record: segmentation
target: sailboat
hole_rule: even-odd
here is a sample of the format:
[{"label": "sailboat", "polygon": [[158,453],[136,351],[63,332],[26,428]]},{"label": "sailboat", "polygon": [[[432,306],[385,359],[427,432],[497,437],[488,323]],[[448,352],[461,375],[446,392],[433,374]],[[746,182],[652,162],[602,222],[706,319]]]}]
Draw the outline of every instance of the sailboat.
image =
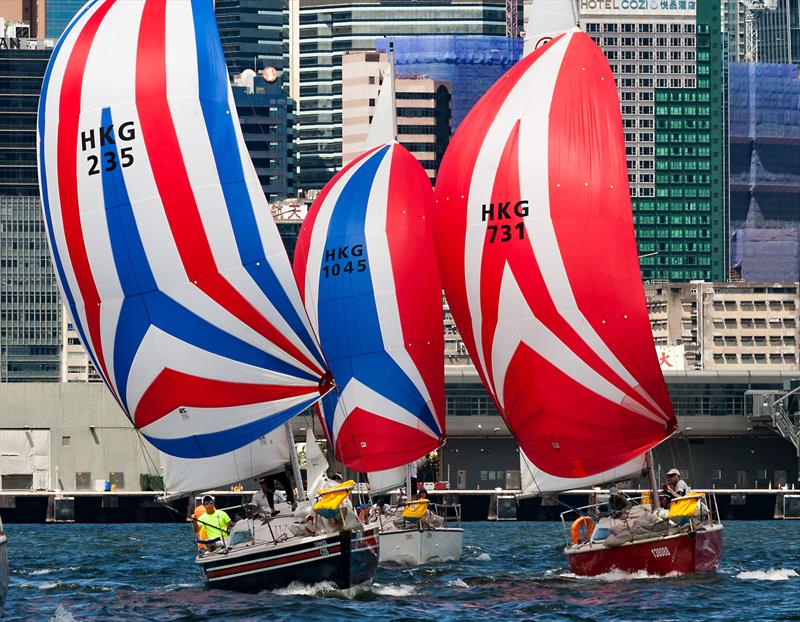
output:
[{"label": "sailboat", "polygon": [[[163,453],[169,494],[186,494],[239,482],[283,468],[294,452],[287,423],[330,391],[330,376],[302,304],[283,245],[242,138],[211,2],[183,0],[91,0],[78,12],[55,47],[42,85],[38,121],[38,158],[42,207],[53,261],[64,301],[92,361],[120,406],[142,436]],[[356,521],[345,524],[343,509],[339,528],[333,518],[326,530],[299,534],[272,524],[272,537],[223,538],[221,548],[196,557],[208,586],[248,591],[277,587],[295,580],[332,580],[342,588],[371,579],[377,564],[377,534]]]},{"label": "sailboat", "polygon": [[[444,289],[460,333],[483,382],[520,447],[529,494],[551,493],[640,475],[647,461],[652,480],[650,450],[676,431],[677,422],[656,357],[639,269],[628,186],[621,116],[614,78],[601,50],[581,30],[575,29],[535,39],[537,44],[480,99],[456,131],[442,162],[435,191],[434,232]],[[659,511],[656,490],[621,516],[641,518],[640,529],[625,539],[609,521],[598,527],[598,508],[585,508],[565,532],[567,560],[575,574],[592,575],[615,569],[655,573],[708,571],[717,567],[722,548],[722,526],[700,498],[682,517]],[[570,2],[560,2],[561,7],[571,12]]]},{"label": "sailboat", "polygon": [[[363,152],[340,171],[322,190],[301,227],[295,253],[295,275],[315,333],[318,337],[337,388],[323,398],[321,419],[334,453],[344,465],[356,471],[370,473],[373,484],[380,478],[389,487],[393,486],[392,476],[441,445],[445,434],[444,393],[444,354],[441,285],[437,270],[430,221],[433,193],[428,177],[419,162],[395,140],[394,78],[390,59]],[[415,502],[408,488],[408,500],[421,515],[398,518],[399,526],[382,518],[380,560],[416,564],[434,560],[459,558],[464,534],[460,527],[448,528],[431,515],[426,502]]]}]

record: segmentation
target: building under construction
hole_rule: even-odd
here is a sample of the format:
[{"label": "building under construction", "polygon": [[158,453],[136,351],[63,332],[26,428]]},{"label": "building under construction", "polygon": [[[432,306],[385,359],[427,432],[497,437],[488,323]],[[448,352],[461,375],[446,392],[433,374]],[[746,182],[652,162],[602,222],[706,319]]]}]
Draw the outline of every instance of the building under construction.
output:
[{"label": "building under construction", "polygon": [[800,151],[800,68],[794,64],[731,63],[730,68],[730,170],[731,266],[737,276],[746,281],[800,281]]}]

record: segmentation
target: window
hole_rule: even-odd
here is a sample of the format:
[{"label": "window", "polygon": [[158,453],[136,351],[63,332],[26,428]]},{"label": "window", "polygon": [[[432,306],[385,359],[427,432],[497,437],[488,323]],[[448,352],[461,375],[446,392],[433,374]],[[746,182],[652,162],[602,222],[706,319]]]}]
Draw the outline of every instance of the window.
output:
[{"label": "window", "polygon": [[71,444],[71,437],[69,436],[62,436],[61,439],[61,445],[64,446],[70,446]]},{"label": "window", "polygon": [[714,480],[721,480],[722,478],[722,473],[721,469],[712,469],[711,472],[711,479]]}]

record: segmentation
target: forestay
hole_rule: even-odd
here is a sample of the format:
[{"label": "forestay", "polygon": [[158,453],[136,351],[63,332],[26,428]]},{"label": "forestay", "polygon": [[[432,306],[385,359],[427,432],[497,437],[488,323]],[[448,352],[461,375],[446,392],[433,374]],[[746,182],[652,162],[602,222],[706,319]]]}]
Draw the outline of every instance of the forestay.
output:
[{"label": "forestay", "polygon": [[437,253],[446,295],[461,335],[481,377],[523,451],[540,472],[562,479],[593,478],[637,458],[675,430],[676,421],[654,351],[635,243],[620,111],[613,76],[601,50],[583,33],[571,29],[516,63],[480,100],[459,127],[448,148],[438,174],[434,223]]},{"label": "forestay", "polygon": [[295,273],[313,327],[317,334],[337,387],[322,402],[324,425],[339,460],[356,471],[375,471],[401,466],[440,446],[444,433],[443,331],[441,285],[436,266],[430,222],[432,189],[423,168],[403,146],[392,142],[374,147],[351,162],[327,184],[311,208],[299,235],[295,256]]},{"label": "forestay", "polygon": [[[310,330],[284,248],[241,135],[211,2],[120,0],[94,0],[79,11],[55,48],[43,83],[38,120],[40,189],[51,252],[65,302],[92,361],[133,423],[159,450],[187,461],[260,447],[261,438],[318,399],[325,365]],[[242,471],[235,480],[252,475]]]}]

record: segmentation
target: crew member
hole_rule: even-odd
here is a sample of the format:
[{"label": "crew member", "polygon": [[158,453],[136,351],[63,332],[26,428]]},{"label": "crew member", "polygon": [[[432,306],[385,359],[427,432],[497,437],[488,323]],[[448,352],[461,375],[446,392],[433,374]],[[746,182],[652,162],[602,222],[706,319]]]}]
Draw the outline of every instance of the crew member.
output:
[{"label": "crew member", "polygon": [[659,493],[661,507],[667,508],[674,499],[685,495],[691,490],[686,483],[680,476],[680,471],[674,467],[667,472],[667,480]]},{"label": "crew member", "polygon": [[201,501],[206,511],[196,521],[204,528],[206,535],[206,539],[199,541],[203,544],[210,550],[224,546],[224,537],[229,534],[229,527],[231,524],[231,519],[225,511],[216,509],[215,504],[215,498],[211,495],[205,495]]}]

